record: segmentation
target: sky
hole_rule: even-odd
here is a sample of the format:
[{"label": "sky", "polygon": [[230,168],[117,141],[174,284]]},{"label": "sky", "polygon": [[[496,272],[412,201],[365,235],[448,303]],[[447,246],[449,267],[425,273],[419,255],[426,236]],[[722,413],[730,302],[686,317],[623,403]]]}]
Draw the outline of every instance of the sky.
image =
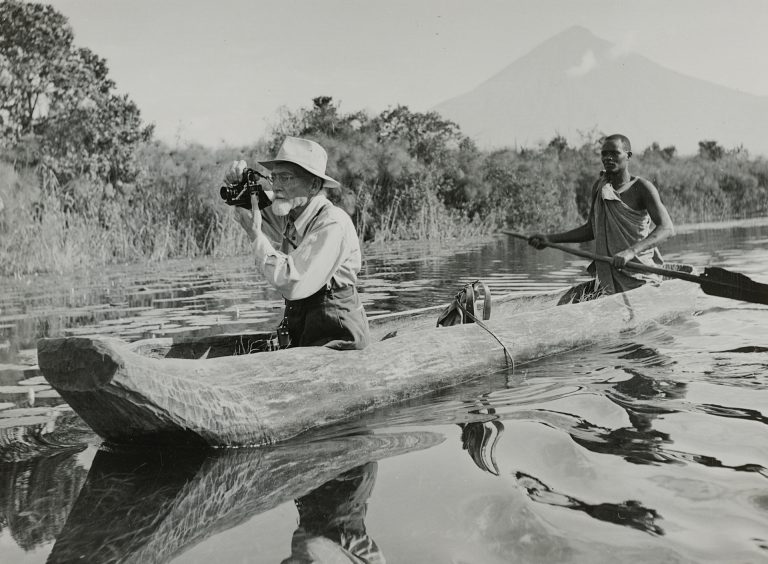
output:
[{"label": "sky", "polygon": [[363,110],[372,115],[400,104],[424,113],[441,102],[473,89],[545,40],[576,24],[598,36],[683,74],[760,96],[768,95],[768,0],[271,0],[54,0],[47,2],[70,20],[77,46],[86,47],[105,59],[118,91],[136,102],[146,123],[154,123],[157,137],[171,144],[247,145],[266,135],[285,109],[292,111],[311,106],[313,97],[331,95],[344,114]]}]

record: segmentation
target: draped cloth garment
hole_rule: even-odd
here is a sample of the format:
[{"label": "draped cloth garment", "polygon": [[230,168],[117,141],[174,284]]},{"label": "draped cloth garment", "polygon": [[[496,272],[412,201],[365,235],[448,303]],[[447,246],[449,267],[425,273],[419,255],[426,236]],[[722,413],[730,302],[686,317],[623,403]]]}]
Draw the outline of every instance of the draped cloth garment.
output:
[{"label": "draped cloth garment", "polygon": [[[598,183],[592,219],[592,224],[595,241],[595,251],[597,255],[611,256],[626,249],[635,243],[647,237],[651,230],[651,220],[647,211],[637,211],[626,205],[612,185],[603,178]],[[660,276],[616,269],[610,264],[603,261],[595,261],[587,268],[596,278],[597,284],[601,290],[607,293],[623,292],[640,286],[648,282],[660,282]],[[660,266],[664,263],[658,248],[654,247],[641,252],[633,261],[652,266]],[[627,189],[638,180],[636,176]]]}]

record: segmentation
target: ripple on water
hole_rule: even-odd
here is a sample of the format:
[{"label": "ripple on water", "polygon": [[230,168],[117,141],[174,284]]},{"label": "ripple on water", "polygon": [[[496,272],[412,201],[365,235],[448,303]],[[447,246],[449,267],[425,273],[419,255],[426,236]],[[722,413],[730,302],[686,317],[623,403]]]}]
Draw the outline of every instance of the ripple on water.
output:
[{"label": "ripple on water", "polygon": [[[445,443],[417,455],[382,461],[370,507],[369,531],[392,548],[394,561],[514,561],[642,562],[759,561],[767,554],[768,498],[765,494],[768,460],[765,427],[768,358],[765,325],[768,308],[701,295],[699,315],[689,320],[546,359],[371,413],[307,435],[306,440],[406,429],[433,430],[446,436]],[[150,333],[185,335],[273,328],[282,308],[282,297],[257,278],[249,260],[172,261],[161,265],[109,268],[68,278],[40,278],[33,284],[12,281],[0,297],[0,385],[27,389],[0,396],[0,454],[40,465],[38,476],[49,476],[59,492],[79,493],[88,463],[45,465],[51,454],[73,445],[78,448],[99,442],[51,390],[37,390],[31,404],[28,391],[41,384],[34,354],[35,341],[42,336],[107,334],[133,341]],[[367,249],[361,281],[362,297],[369,312],[402,310],[445,303],[468,281],[484,279],[495,294],[559,288],[583,279],[586,262],[551,250],[538,253],[505,238],[485,247],[409,244]],[[768,253],[764,231],[751,239],[740,232],[724,230],[702,236],[687,230],[663,248],[666,258],[699,266],[722,265],[768,282]],[[254,543],[285,555],[296,523],[295,508],[290,504],[228,530],[228,549],[247,560]],[[34,547],[44,535],[33,538],[30,517],[51,492],[25,497],[28,475],[5,468],[0,476],[15,478],[3,486],[16,497],[26,519],[14,535]],[[47,512],[63,519],[46,536],[49,547],[73,502],[72,498]],[[223,537],[214,536],[190,550],[213,551]]]}]

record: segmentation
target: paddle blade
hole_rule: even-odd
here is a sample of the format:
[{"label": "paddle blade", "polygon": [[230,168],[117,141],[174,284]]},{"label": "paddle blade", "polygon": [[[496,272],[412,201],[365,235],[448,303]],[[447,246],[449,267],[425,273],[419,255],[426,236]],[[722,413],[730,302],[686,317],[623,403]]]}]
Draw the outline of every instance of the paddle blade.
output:
[{"label": "paddle blade", "polygon": [[749,302],[768,305],[768,285],[755,282],[743,274],[716,267],[706,267],[702,277],[701,288],[706,294]]}]

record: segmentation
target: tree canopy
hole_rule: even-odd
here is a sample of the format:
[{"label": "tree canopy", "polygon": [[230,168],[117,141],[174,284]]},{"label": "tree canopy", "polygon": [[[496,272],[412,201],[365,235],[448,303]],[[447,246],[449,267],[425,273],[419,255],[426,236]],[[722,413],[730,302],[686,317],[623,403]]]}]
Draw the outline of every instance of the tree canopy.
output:
[{"label": "tree canopy", "polygon": [[115,84],[109,77],[106,61],[88,49],[74,45],[74,36],[66,18],[48,5],[10,0],[0,2],[0,98],[0,144],[11,149],[29,164],[44,164],[56,175],[60,183],[82,175],[110,182],[131,182],[139,171],[133,157],[138,144],[151,138],[153,126],[143,126],[138,107],[127,96],[115,93]]}]

